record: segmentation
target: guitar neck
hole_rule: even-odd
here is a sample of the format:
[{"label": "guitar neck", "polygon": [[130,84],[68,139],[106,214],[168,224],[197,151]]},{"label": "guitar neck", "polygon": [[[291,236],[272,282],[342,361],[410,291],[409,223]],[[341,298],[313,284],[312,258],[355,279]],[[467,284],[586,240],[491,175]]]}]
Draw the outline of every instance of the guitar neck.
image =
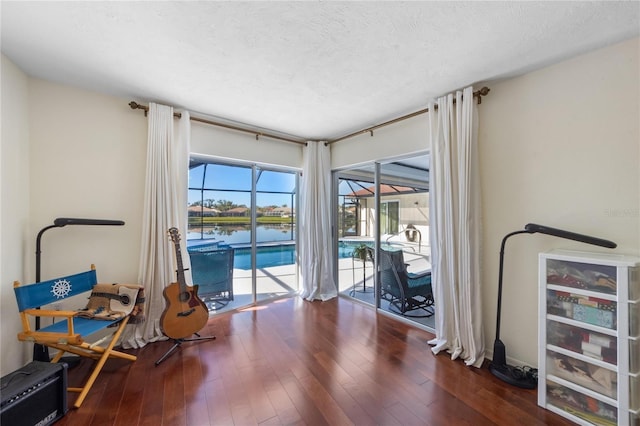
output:
[{"label": "guitar neck", "polygon": [[182,262],[182,251],[180,248],[180,237],[177,229],[173,228],[169,231],[172,238],[176,253],[176,263],[178,268],[176,272],[178,283],[181,292],[186,291],[187,287],[187,282],[184,275],[184,266]]},{"label": "guitar neck", "polygon": [[186,291],[186,281],[184,272],[184,268],[182,259],[181,250],[179,242],[176,241],[174,242],[175,248],[177,267],[177,280],[180,286],[180,291]]}]

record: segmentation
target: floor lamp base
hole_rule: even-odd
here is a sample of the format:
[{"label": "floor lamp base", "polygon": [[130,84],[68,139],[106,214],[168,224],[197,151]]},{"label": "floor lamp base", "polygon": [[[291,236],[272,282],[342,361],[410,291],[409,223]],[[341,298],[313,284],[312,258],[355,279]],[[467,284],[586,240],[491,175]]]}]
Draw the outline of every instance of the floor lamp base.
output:
[{"label": "floor lamp base", "polygon": [[521,370],[506,364],[499,365],[491,363],[488,368],[492,374],[501,380],[514,386],[526,389],[535,389],[537,386],[537,378],[531,376],[526,374]]}]

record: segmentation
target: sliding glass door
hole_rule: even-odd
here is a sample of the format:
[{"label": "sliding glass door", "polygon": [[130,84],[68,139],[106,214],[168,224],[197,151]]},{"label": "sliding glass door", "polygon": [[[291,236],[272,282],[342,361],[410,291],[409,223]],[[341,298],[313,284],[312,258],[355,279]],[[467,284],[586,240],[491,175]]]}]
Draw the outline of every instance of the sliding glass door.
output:
[{"label": "sliding glass door", "polygon": [[334,179],[337,195],[337,234],[338,238],[337,255],[337,280],[340,293],[357,299],[368,304],[375,305],[374,278],[374,258],[376,221],[375,206],[375,187],[373,172],[368,168],[343,171],[336,174]]},{"label": "sliding glass door", "polygon": [[297,291],[296,233],[297,171],[262,167],[254,164],[225,163],[206,158],[191,158],[189,179],[189,219],[187,245],[192,267],[193,283],[199,285],[199,294],[212,312],[221,312],[252,304],[262,300],[280,297]]},{"label": "sliding glass door", "polygon": [[[334,185],[336,197],[337,261],[337,278],[340,294],[429,327],[433,327],[433,307],[425,294],[406,294],[400,290],[394,291],[384,287],[380,276],[375,270],[382,271],[381,257],[392,255],[401,258],[404,269],[395,271],[401,276],[421,277],[421,281],[414,281],[427,289],[426,282],[430,280],[429,209],[429,159],[427,154],[413,157],[388,160],[339,171],[334,173]],[[390,269],[382,278],[395,277]],[[393,282],[387,285],[401,285]]]},{"label": "sliding glass door", "polygon": [[296,230],[297,174],[293,172],[286,172],[256,167],[256,239],[258,243],[257,252],[256,278],[257,300],[264,300],[297,292],[296,243]]}]

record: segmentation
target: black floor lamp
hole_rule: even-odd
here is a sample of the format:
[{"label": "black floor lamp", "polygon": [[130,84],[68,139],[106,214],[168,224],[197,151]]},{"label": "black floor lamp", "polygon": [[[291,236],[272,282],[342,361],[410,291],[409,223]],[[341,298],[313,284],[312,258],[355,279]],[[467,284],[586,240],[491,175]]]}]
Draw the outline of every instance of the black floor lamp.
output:
[{"label": "black floor lamp", "polygon": [[506,240],[512,236],[525,233],[531,234],[535,233],[539,233],[577,241],[588,244],[609,248],[616,248],[616,243],[606,240],[536,224],[529,223],[521,230],[509,233],[503,239],[501,244],[500,253],[497,312],[496,331],[496,338],[494,344],[493,355],[493,359],[489,366],[489,369],[493,375],[506,382],[515,386],[528,389],[534,389],[537,385],[537,378],[531,375],[523,374],[521,370],[507,364],[505,346],[500,339],[500,326],[503,272],[504,260],[504,251]]},{"label": "black floor lamp", "polygon": [[[70,225],[97,225],[120,226],[124,225],[125,221],[117,220],[87,219],[78,218],[57,218],[52,225],[47,226],[39,231],[36,240],[36,273],[35,282],[37,283],[41,281],[41,239],[44,232],[52,228],[58,228]],[[49,362],[50,358],[48,350],[48,347],[38,344],[34,344],[33,355],[33,360],[40,361]],[[35,322],[35,326],[36,330],[40,328],[40,317],[36,317]]]}]

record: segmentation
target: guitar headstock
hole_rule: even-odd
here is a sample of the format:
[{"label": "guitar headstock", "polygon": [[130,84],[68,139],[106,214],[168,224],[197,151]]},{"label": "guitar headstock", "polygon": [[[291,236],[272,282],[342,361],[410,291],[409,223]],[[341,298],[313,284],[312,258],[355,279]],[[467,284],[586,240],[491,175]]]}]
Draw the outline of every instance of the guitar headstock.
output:
[{"label": "guitar headstock", "polygon": [[168,231],[168,233],[171,239],[174,244],[178,244],[180,241],[180,235],[179,230],[175,227],[171,227]]}]

